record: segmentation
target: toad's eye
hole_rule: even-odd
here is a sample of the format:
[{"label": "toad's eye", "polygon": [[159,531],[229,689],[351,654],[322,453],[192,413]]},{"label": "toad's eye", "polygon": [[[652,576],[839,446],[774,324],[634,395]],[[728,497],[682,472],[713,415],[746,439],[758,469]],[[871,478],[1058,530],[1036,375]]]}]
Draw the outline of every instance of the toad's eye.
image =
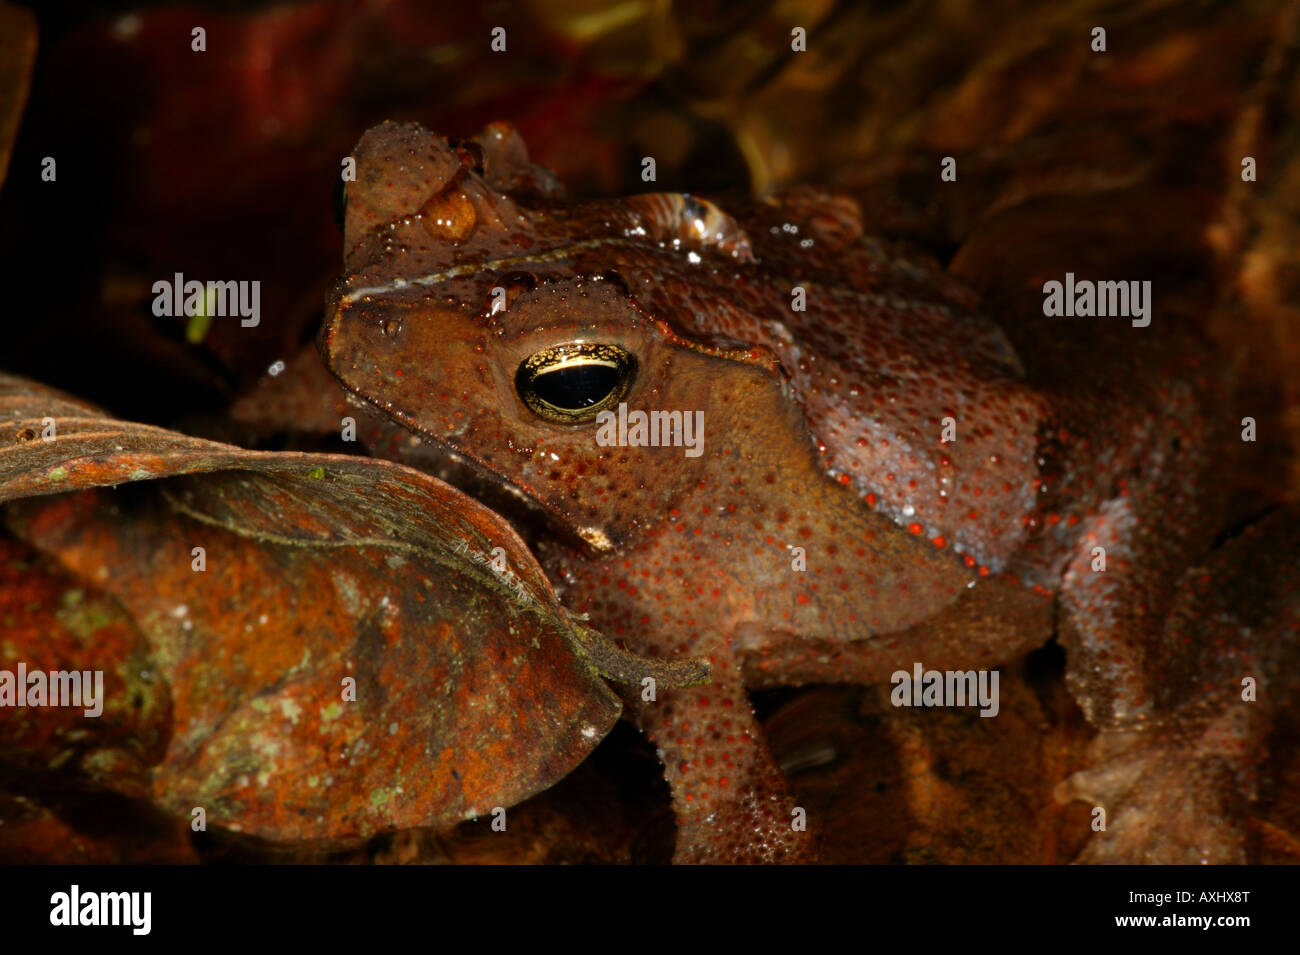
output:
[{"label": "toad's eye", "polygon": [[571,343],[539,351],[521,363],[515,377],[516,391],[534,413],[548,420],[567,423],[583,423],[594,419],[598,412],[618,403],[628,392],[635,376],[637,364],[631,353],[617,345],[602,343]]}]

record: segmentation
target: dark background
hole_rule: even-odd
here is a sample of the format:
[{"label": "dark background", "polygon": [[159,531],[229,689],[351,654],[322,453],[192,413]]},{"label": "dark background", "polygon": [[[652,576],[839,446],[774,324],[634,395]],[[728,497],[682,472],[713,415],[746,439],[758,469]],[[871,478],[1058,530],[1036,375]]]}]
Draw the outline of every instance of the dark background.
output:
[{"label": "dark background", "polygon": [[[773,192],[804,181],[831,184],[858,197],[873,231],[911,239],[993,298],[1045,247],[1068,247],[1081,263],[1116,254],[1184,280],[1187,332],[1210,339],[1232,371],[1237,401],[1260,421],[1262,466],[1222,489],[1255,509],[1295,493],[1300,351],[1300,13],[1284,2],[959,2],[952,0],[780,3],[352,2],[40,4],[32,86],[0,196],[0,259],[4,281],[0,367],[55,385],[126,418],[165,424],[215,417],[312,338],[342,253],[330,201],[340,162],[365,129],[385,119],[417,120],[444,135],[468,136],[493,119],[516,123],[534,156],[579,196],[667,190]],[[1041,793],[1022,801],[998,750],[974,758],[981,768],[956,785],[937,757],[929,785],[951,798],[950,819],[922,836],[907,818],[905,767],[879,747],[889,715],[868,689],[828,687],[759,696],[772,744],[785,758],[814,767],[829,738],[839,760],[832,771],[793,773],[800,796],[839,823],[846,857],[862,861],[1060,861],[1079,822]],[[528,804],[545,838],[506,845],[463,832],[369,846],[362,859],[661,860],[671,845],[671,823],[653,752],[622,726],[570,780]],[[188,277],[262,281],[262,325],[250,331],[218,320],[200,342],[186,341],[183,320],[154,318],[150,285],[179,271]],[[136,807],[101,800],[68,801],[61,812],[112,857],[156,860],[191,851],[138,835],[156,824]],[[1295,759],[1275,766],[1251,829],[1255,859],[1298,862],[1299,809],[1277,794],[1297,790]],[[1087,729],[1058,684],[1059,662],[1048,652],[1029,661],[1021,678],[1055,720],[1040,753],[1065,765],[1076,757]],[[263,858],[264,848],[203,840],[195,849],[202,858]],[[959,156],[962,189],[939,191],[935,171],[941,156]],[[1260,182],[1245,188],[1236,172],[1243,154],[1259,157]],[[808,53],[790,54],[792,27],[808,30]],[[640,182],[640,158],[656,156],[658,182]],[[1090,51],[1089,30],[1107,27],[1108,53]],[[42,157],[57,159],[57,183],[40,181]],[[490,30],[506,28],[508,52],[491,52]],[[192,27],[205,27],[207,52],[191,51]],[[972,746],[957,728],[949,742],[969,760]],[[1017,827],[1024,841],[1008,847],[1004,832]]]}]

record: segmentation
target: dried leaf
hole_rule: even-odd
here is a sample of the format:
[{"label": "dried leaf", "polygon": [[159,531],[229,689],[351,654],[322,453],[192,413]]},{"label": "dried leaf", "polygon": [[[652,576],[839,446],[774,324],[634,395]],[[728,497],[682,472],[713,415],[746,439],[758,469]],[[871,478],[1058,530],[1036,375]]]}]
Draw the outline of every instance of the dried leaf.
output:
[{"label": "dried leaf", "polygon": [[[645,672],[670,683],[699,679],[707,669],[638,662],[570,621],[532,555],[503,519],[450,486],[398,464],[353,456],[254,452],[111,419],[57,392],[14,377],[0,376],[0,500],[204,471],[222,471],[168,483],[169,509],[156,496],[91,492],[9,506],[10,524],[18,534],[117,596],[148,638],[173,694],[174,730],[166,756],[153,772],[157,800],[180,813],[202,806],[209,822],[279,840],[351,838],[384,829],[442,825],[517,802],[557,781],[585,757],[618,718],[619,703],[600,678],[592,647],[626,676]],[[194,547],[202,547],[206,571],[196,572]],[[355,681],[355,701],[346,698],[347,678]]]}]

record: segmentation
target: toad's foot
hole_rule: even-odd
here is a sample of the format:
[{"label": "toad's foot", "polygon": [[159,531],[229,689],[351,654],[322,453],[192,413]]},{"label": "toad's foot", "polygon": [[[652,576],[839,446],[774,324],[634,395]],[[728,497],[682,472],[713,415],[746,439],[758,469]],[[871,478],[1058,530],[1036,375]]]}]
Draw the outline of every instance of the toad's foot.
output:
[{"label": "toad's foot", "polygon": [[1248,803],[1256,796],[1253,769],[1257,755],[1250,743],[1261,737],[1250,704],[1238,703],[1227,711],[1176,732],[1164,730],[1104,730],[1093,744],[1094,767],[1073,775],[1057,787],[1057,798],[1062,802],[1081,800],[1094,806],[1092,817],[1096,832],[1076,862],[1099,864],[1127,863],[1192,864],[1245,862],[1244,832]]},{"label": "toad's foot", "polygon": [[1076,775],[1060,790],[1061,797],[1086,799],[1107,812],[1106,830],[1095,835],[1079,861],[1106,862],[1244,862],[1242,835],[1257,768],[1272,721],[1300,692],[1300,511],[1288,507],[1275,512],[1220,547],[1183,576],[1158,638],[1148,641],[1122,625],[1138,618],[1118,612],[1142,596],[1123,572],[1068,576],[1065,591],[1065,639],[1072,692],[1092,722],[1099,727],[1095,768]]}]

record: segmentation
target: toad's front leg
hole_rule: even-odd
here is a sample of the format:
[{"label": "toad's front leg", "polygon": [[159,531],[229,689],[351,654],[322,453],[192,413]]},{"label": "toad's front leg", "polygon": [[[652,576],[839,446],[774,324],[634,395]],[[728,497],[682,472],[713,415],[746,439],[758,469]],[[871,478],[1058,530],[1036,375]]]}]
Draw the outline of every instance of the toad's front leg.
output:
[{"label": "toad's front leg", "polygon": [[680,863],[793,863],[815,861],[815,842],[763,737],[741,680],[741,669],[733,657],[711,657],[714,682],[704,686],[656,692],[652,701],[639,696],[629,709],[656,747],[669,783],[678,830],[674,861]]}]

